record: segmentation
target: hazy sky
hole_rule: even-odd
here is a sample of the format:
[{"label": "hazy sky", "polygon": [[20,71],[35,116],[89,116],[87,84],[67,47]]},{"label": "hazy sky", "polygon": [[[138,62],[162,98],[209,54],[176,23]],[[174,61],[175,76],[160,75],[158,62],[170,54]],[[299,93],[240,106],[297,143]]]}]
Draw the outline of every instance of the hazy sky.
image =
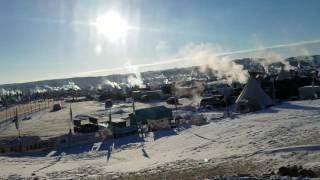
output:
[{"label": "hazy sky", "polygon": [[[320,21],[319,0],[201,0],[170,0],[96,1],[75,1],[71,0],[61,1],[38,0],[38,1],[0,0],[0,83],[9,83],[66,77],[101,75],[116,72],[125,72],[124,68],[127,64],[140,65],[145,69],[167,68],[183,64],[184,63],[161,64],[177,57],[182,50],[190,45],[205,45],[214,48],[220,53],[231,52],[266,47],[278,47],[271,50],[284,56],[291,56],[313,54],[320,54]],[[96,19],[109,12],[116,12],[128,25],[126,35],[117,40],[112,41],[97,31]],[[251,54],[237,54],[229,53],[235,58],[250,56]],[[153,67],[149,64],[158,64]]]}]

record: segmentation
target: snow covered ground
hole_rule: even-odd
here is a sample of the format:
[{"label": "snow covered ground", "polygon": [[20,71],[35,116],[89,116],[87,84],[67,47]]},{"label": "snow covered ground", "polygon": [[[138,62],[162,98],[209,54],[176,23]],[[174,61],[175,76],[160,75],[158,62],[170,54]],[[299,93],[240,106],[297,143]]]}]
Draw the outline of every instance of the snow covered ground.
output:
[{"label": "snow covered ground", "polygon": [[[302,165],[307,168],[320,170],[320,100],[302,101],[284,102],[273,107],[258,112],[240,115],[236,115],[232,118],[218,120],[214,119],[204,126],[188,126],[166,131],[158,131],[150,134],[146,137],[135,135],[113,140],[108,140],[103,143],[90,144],[79,147],[60,149],[53,151],[26,153],[9,157],[0,155],[0,177],[4,178],[11,177],[29,177],[33,175],[40,177],[53,178],[111,176],[135,175],[139,174],[165,172],[200,167],[217,167],[226,166],[227,162],[232,169],[232,162],[237,163],[241,162],[242,166],[239,173],[245,171],[263,174],[275,170],[283,165]],[[210,118],[211,112],[203,113]]]}]

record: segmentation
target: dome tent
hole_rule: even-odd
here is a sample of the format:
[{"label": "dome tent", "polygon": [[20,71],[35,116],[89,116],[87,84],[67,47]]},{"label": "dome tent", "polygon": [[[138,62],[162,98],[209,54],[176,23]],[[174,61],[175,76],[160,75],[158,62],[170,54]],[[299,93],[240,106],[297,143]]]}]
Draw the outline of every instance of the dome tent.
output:
[{"label": "dome tent", "polygon": [[250,75],[250,77],[246,85],[238,97],[235,103],[236,105],[236,109],[241,112],[245,113],[246,112],[250,112],[265,108],[266,107],[273,105],[273,101],[272,100],[263,90],[260,85],[260,84],[256,78],[252,75]]}]

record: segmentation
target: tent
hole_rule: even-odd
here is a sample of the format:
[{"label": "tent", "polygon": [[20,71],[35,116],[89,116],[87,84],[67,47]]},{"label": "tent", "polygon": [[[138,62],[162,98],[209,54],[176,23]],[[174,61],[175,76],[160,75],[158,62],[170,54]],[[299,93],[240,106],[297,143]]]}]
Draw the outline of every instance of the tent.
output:
[{"label": "tent", "polygon": [[236,103],[236,109],[241,112],[250,112],[265,108],[266,107],[273,105],[273,102],[271,98],[265,93],[261,87],[259,82],[258,81],[255,77],[251,75],[246,85],[239,96],[238,97],[235,103]]}]

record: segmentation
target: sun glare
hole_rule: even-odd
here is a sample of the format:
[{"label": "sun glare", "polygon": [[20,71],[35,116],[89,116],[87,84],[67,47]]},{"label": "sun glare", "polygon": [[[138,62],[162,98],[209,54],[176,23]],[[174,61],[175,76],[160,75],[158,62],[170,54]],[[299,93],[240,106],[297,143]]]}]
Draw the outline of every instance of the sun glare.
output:
[{"label": "sun glare", "polygon": [[107,38],[111,41],[116,41],[125,38],[129,29],[129,27],[125,19],[121,17],[119,13],[113,11],[97,17],[96,20],[96,27],[99,34],[101,34]]}]

